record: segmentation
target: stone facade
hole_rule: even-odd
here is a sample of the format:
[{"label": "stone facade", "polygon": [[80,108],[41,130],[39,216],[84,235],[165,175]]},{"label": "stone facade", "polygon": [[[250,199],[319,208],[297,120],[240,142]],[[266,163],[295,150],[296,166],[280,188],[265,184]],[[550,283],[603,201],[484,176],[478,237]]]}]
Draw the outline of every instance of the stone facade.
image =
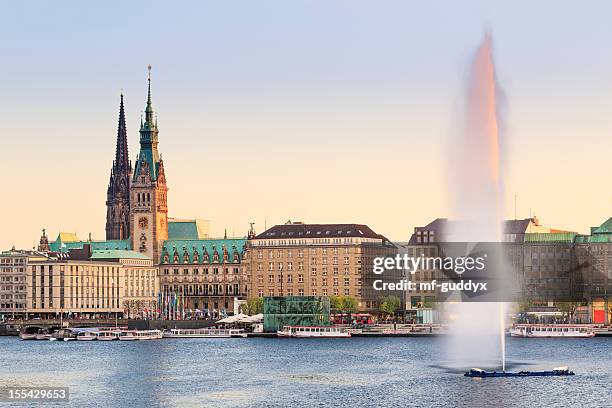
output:
[{"label": "stone facade", "polygon": [[132,168],[128,153],[127,134],[123,98],[123,93],[121,96],[118,130],[117,135],[116,155],[112,167],[107,193],[106,240],[123,240],[128,238],[130,233],[130,184],[132,173]]},{"label": "stone facade", "polygon": [[141,124],[140,135],[140,151],[138,155],[130,189],[130,233],[133,249],[145,254],[153,260],[158,260],[163,242],[168,239],[168,225],[167,188],[163,163],[158,150],[158,130],[157,121],[153,116],[151,98],[150,75],[149,77],[148,96],[144,120]]},{"label": "stone facade", "polygon": [[191,311],[192,315],[197,310],[212,316],[226,313],[233,310],[235,298],[245,298],[248,280],[246,271],[242,262],[246,241],[245,239],[203,239],[199,240],[169,240],[164,243],[159,267],[160,273],[160,286],[163,296],[170,294],[176,294],[182,299],[181,310]]},{"label": "stone facade", "polygon": [[27,266],[30,260],[35,260],[44,259],[44,254],[33,251],[23,251],[14,250],[5,251],[0,254],[0,315],[4,318],[21,318],[25,317],[27,310],[26,296],[27,292],[27,282],[26,280]]},{"label": "stone facade", "polygon": [[397,247],[365,225],[353,224],[314,224],[288,223],[273,227],[249,240],[244,260],[249,282],[246,297],[281,296],[349,296],[357,299],[359,311],[376,311],[383,297],[390,293],[372,290],[374,275],[372,271],[373,257],[396,256]]}]

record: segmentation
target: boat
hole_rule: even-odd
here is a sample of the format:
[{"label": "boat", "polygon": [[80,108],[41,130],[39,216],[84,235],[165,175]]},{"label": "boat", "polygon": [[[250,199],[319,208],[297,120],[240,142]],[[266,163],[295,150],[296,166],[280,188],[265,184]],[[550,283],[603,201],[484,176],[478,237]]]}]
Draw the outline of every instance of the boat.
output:
[{"label": "boat", "polygon": [[49,340],[51,337],[51,333],[46,332],[42,331],[44,332],[38,332],[40,333],[36,334],[36,340]]},{"label": "boat", "polygon": [[26,327],[24,331],[20,331],[19,336],[21,340],[37,340],[37,337],[40,332],[41,334],[41,329],[37,327]]},{"label": "boat", "polygon": [[162,337],[162,332],[159,330],[140,330],[138,331],[137,332],[137,336],[138,340],[150,340],[161,339]]},{"label": "boat", "polygon": [[76,340],[77,333],[71,329],[63,328],[53,333],[49,339],[51,341],[55,341],[60,340],[67,341]]},{"label": "boat", "polygon": [[176,329],[166,330],[162,333],[164,338],[244,338],[248,336],[243,329],[227,329],[205,328],[201,328],[197,329]]},{"label": "boat", "polygon": [[512,337],[535,338],[590,338],[595,336],[594,328],[584,325],[577,325],[557,324],[553,325],[539,324],[516,324],[510,329],[510,334]]},{"label": "boat", "polygon": [[277,337],[302,338],[347,338],[352,337],[350,333],[341,330],[340,328],[332,326],[284,326],[282,329],[277,331]]},{"label": "boat", "polygon": [[100,333],[93,331],[83,331],[78,333],[76,339],[80,341],[88,341],[97,340],[98,338],[98,334]]},{"label": "boat", "polygon": [[509,372],[504,371],[498,372],[496,371],[490,372],[477,368],[472,368],[463,375],[466,377],[479,378],[502,377],[528,377],[559,376],[572,376],[576,374],[572,371],[570,371],[568,367],[556,367],[549,371],[531,371]]},{"label": "boat", "polygon": [[123,331],[119,333],[118,338],[121,341],[134,341],[138,340],[138,331],[134,330],[129,330],[127,331]]},{"label": "boat", "polygon": [[124,341],[144,340],[148,340],[161,339],[162,337],[162,332],[159,330],[128,330],[126,331],[121,331],[118,336],[119,340]]},{"label": "boat", "polygon": [[98,340],[103,341],[108,341],[119,340],[119,334],[122,332],[118,331],[110,331],[106,330],[98,333],[97,338],[98,336]]}]

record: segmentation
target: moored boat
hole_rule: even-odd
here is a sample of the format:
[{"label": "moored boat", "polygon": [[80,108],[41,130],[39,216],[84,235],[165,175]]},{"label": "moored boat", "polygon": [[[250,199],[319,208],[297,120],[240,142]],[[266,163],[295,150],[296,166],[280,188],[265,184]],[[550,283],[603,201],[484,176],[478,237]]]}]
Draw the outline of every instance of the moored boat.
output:
[{"label": "moored boat", "polygon": [[37,340],[37,336],[41,333],[41,329],[37,327],[27,327],[23,330],[19,334],[20,339],[25,340]]},{"label": "moored boat", "polygon": [[129,330],[127,331],[123,331],[119,333],[118,339],[121,341],[134,341],[138,340],[138,332],[135,330]]},{"label": "moored boat", "polygon": [[118,331],[110,331],[106,330],[98,333],[97,338],[98,336],[98,340],[103,341],[108,341],[119,340],[119,334],[122,332]]},{"label": "moored boat", "polygon": [[162,333],[164,338],[243,338],[248,336],[243,329],[227,329],[205,328],[198,329],[176,329],[166,330]]},{"label": "moored boat", "polygon": [[79,332],[77,335],[77,340],[82,341],[88,341],[97,340],[98,338],[98,332],[90,331],[82,331],[84,332]]},{"label": "moored boat", "polygon": [[45,332],[38,332],[40,333],[36,334],[36,340],[49,340],[51,337],[51,333]]},{"label": "moored boat", "polygon": [[278,337],[303,338],[347,338],[352,337],[350,333],[341,330],[340,328],[332,326],[284,326],[282,329],[277,331]]},{"label": "moored boat", "polygon": [[51,341],[61,340],[66,341],[76,340],[76,337],[77,333],[71,329],[63,328],[53,333],[49,339]]},{"label": "moored boat", "polygon": [[512,337],[535,338],[590,338],[596,336],[593,327],[582,325],[574,325],[560,324],[556,325],[536,324],[516,324],[510,329],[510,334]]},{"label": "moored boat", "polygon": [[536,377],[551,376],[572,376],[576,374],[572,371],[570,371],[568,367],[556,367],[548,371],[531,371],[509,372],[504,371],[498,372],[496,371],[490,372],[477,368],[472,368],[463,375],[467,377],[478,378],[505,377],[531,377],[538,376]]}]

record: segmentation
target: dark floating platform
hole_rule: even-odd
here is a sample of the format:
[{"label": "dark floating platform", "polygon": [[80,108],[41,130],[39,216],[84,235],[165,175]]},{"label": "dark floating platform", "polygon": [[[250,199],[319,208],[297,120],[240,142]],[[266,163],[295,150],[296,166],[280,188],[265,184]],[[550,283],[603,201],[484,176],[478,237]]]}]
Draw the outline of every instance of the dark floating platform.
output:
[{"label": "dark floating platform", "polygon": [[535,377],[558,376],[572,376],[576,374],[572,371],[570,371],[568,367],[557,367],[549,371],[531,371],[509,372],[504,371],[500,372],[492,371],[494,372],[488,372],[484,370],[476,368],[472,368],[464,374],[465,377],[478,378],[501,377]]}]

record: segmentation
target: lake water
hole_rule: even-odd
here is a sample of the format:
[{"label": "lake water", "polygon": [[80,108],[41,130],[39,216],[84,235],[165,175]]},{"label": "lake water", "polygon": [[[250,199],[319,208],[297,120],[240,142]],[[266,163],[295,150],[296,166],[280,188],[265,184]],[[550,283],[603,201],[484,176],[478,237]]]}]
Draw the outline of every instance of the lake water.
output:
[{"label": "lake water", "polygon": [[558,365],[569,365],[578,375],[568,377],[470,379],[448,368],[443,360],[445,341],[441,338],[363,338],[318,340],[298,339],[169,339],[139,342],[68,342],[22,341],[14,337],[0,337],[0,386],[69,386],[71,406],[136,407],[186,406],[223,407],[311,407],[334,406],[367,407],[444,406],[494,407],[515,406],[547,407],[556,406],[597,407],[612,406],[612,338],[574,339],[507,339],[508,358],[512,369],[548,369]]}]

